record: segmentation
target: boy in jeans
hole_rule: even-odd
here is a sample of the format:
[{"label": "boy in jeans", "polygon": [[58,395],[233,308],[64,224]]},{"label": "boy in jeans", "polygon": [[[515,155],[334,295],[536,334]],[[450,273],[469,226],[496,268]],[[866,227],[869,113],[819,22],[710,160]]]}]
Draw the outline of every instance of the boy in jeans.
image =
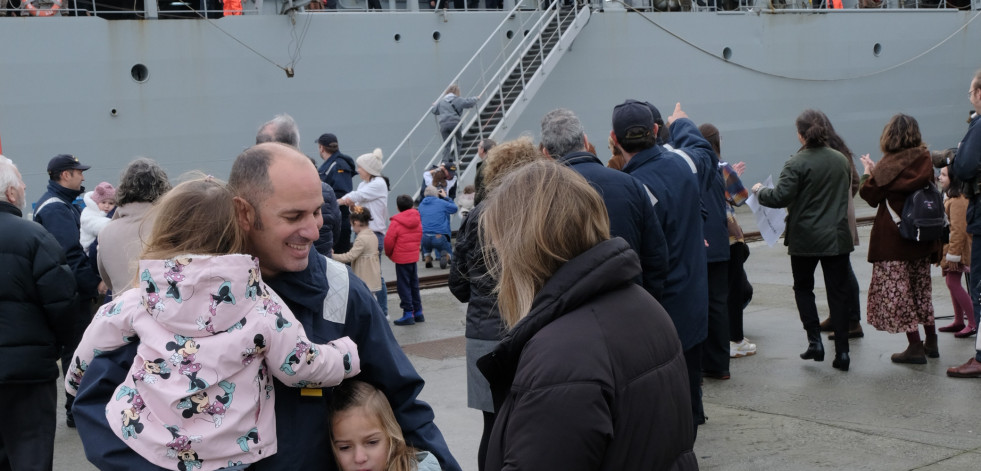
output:
[{"label": "boy in jeans", "polygon": [[385,254],[396,264],[397,288],[400,299],[400,305],[404,313],[402,317],[394,321],[395,325],[403,326],[425,321],[422,309],[417,271],[422,237],[422,226],[419,212],[414,208],[412,198],[408,195],[399,195],[396,201],[399,214],[390,218],[391,222],[389,229],[385,236],[384,245]]}]

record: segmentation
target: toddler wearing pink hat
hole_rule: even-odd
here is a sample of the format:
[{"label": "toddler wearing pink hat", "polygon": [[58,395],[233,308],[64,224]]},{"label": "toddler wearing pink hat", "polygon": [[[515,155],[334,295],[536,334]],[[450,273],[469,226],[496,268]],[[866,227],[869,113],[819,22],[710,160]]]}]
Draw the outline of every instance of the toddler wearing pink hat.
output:
[{"label": "toddler wearing pink hat", "polygon": [[90,245],[95,241],[103,227],[110,221],[108,214],[115,207],[116,197],[116,190],[109,182],[101,182],[96,186],[95,190],[89,192],[84,195],[85,207],[81,214],[80,239],[83,248],[88,251]]}]

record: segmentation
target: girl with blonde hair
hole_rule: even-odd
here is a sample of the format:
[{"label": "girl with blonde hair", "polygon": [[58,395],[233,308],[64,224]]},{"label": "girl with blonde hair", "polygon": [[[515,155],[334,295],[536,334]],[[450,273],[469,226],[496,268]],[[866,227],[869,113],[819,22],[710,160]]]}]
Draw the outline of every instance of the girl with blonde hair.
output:
[{"label": "girl with blonde hair", "polygon": [[170,469],[241,469],[277,451],[273,377],[289,387],[330,387],[360,372],[356,346],[347,336],[320,346],[309,341],[301,325],[280,298],[263,283],[257,259],[241,253],[245,240],[234,215],[233,196],[223,183],[208,177],[182,183],[165,195],[155,209],[156,222],[138,268],[139,287],[125,291],[97,312],[76,350],[66,376],[66,390],[74,395],[93,356],[138,340],[137,354],[125,381],[117,387],[105,410],[106,418],[119,438],[151,464]]},{"label": "girl with blonde hair", "polygon": [[[552,161],[538,160],[512,170],[489,195],[479,224],[483,250],[492,277],[496,279],[499,309],[509,330],[492,353],[480,358],[477,364],[490,383],[498,413],[489,440],[485,469],[502,469],[505,463],[516,469],[698,469],[692,448],[694,437],[686,363],[674,325],[660,304],[643,288],[632,282],[642,272],[638,256],[622,238],[610,239],[607,209],[597,192],[579,174]],[[637,447],[636,443],[658,443],[656,447]]]},{"label": "girl with blonde hair", "polygon": [[408,446],[388,400],[377,388],[365,382],[354,380],[345,382],[340,386],[332,390],[329,424],[333,454],[341,471],[359,471],[367,469],[374,471],[439,471],[440,467],[437,459],[431,453]]},{"label": "girl with blonde hair", "polygon": [[366,208],[359,206],[354,206],[350,212],[350,221],[352,228],[356,235],[355,240],[350,250],[344,253],[334,253],[331,258],[340,262],[350,264],[355,275],[363,281],[376,296],[380,295],[379,291],[382,290],[379,254],[377,246],[377,239],[369,226],[372,216]]}]

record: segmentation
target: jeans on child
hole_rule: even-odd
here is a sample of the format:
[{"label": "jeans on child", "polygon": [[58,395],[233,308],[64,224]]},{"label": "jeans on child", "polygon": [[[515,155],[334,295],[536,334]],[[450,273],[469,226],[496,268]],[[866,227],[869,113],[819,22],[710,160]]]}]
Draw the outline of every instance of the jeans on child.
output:
[{"label": "jeans on child", "polygon": [[423,256],[429,256],[434,249],[438,252],[435,258],[439,258],[444,254],[452,254],[452,246],[450,242],[450,238],[445,234],[429,233],[423,233],[422,248]]},{"label": "jeans on child", "polygon": [[422,308],[416,262],[408,264],[396,264],[397,285],[397,289],[400,299],[400,306],[403,312],[412,312],[418,314],[422,314]]}]

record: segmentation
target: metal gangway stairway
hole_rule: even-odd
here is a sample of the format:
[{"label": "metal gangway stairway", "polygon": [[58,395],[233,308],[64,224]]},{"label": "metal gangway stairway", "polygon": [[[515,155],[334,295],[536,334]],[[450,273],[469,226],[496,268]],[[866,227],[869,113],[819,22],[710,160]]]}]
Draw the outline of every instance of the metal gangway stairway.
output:
[{"label": "metal gangway stairway", "polygon": [[[450,84],[460,84],[463,96],[481,96],[475,107],[463,113],[461,121],[457,128],[462,133],[459,149],[449,148],[457,163],[457,179],[459,183],[472,181],[479,142],[485,138],[500,140],[516,122],[530,100],[540,88],[555,65],[569,48],[575,38],[589,19],[590,7],[586,4],[563,5],[563,0],[555,0],[539,9],[534,0],[522,0],[511,10],[469,61],[449,83],[439,89],[440,94],[433,101],[439,100]],[[444,150],[453,145],[453,136],[441,142],[432,112],[428,107],[417,123],[384,162],[412,160],[404,174],[393,179],[392,188],[408,182],[418,185],[423,171],[443,160]],[[505,35],[508,40],[498,44],[492,39]],[[419,197],[420,188],[415,186],[413,197]],[[520,24],[513,24],[518,17],[522,17]]]}]

